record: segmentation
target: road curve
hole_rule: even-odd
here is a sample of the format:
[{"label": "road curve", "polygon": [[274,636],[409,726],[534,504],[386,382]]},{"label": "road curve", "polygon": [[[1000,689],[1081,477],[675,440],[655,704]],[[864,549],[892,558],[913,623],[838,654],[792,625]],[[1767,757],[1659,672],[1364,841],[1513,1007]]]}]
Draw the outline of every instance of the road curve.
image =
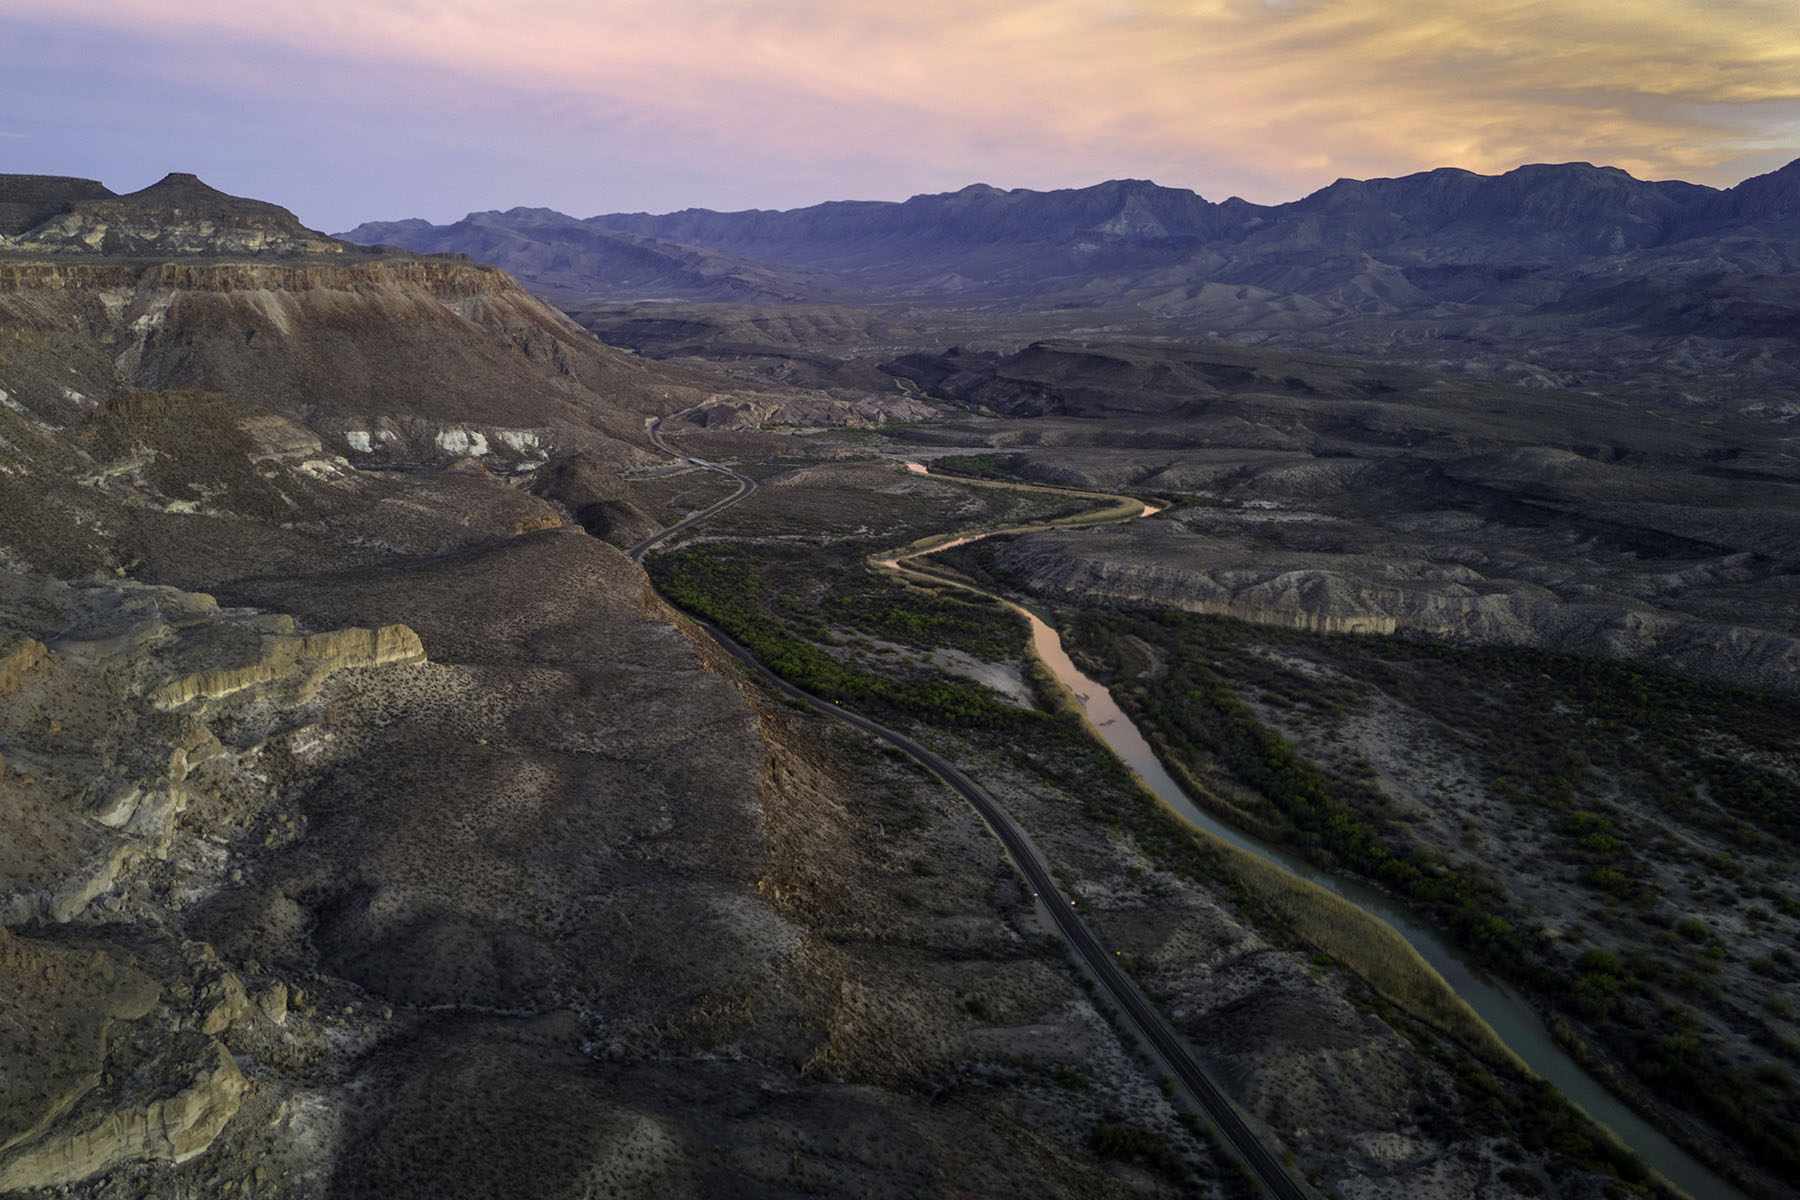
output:
[{"label": "road curve", "polygon": [[[1140,1040],[1152,1050],[1217,1127],[1232,1149],[1271,1194],[1282,1200],[1310,1200],[1313,1194],[1293,1179],[1273,1152],[1255,1135],[1236,1108],[1194,1060],[1184,1043],[1119,965],[1116,951],[1110,953],[1054,883],[1048,864],[1001,805],[962,770],[908,736],[791,684],[758,662],[751,652],[716,626],[689,613],[690,618],[758,678],[780,694],[824,714],[837,717],[909,754],[970,803],[1000,842],[1049,915],[1053,925],[1122,1014]],[[639,543],[628,551],[634,561],[670,535],[709,517],[749,495],[756,485],[751,479],[727,468],[682,454],[661,441],[659,420],[650,423],[650,436],[659,448],[696,466],[731,475],[741,483],[739,492]]]},{"label": "road curve", "polygon": [[663,418],[653,418],[648,425],[648,436],[659,449],[693,466],[730,476],[738,482],[739,490],[734,494],[662,530],[630,548],[627,553],[635,561],[640,560],[647,551],[671,536],[713,516],[747,497],[757,488],[755,482],[746,476],[721,465],[687,455],[673,448],[663,441],[660,430]]}]

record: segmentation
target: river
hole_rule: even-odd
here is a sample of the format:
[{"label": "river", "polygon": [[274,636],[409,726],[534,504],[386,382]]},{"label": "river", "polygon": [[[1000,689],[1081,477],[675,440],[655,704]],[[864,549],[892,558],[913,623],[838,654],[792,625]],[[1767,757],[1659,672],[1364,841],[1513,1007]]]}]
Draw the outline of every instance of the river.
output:
[{"label": "river", "polygon": [[[1097,734],[1166,806],[1198,829],[1259,856],[1350,901],[1397,930],[1530,1068],[1607,1128],[1665,1178],[1697,1200],[1747,1200],[1743,1195],[1653,1127],[1600,1085],[1556,1043],[1536,1013],[1517,994],[1475,971],[1455,948],[1392,899],[1368,887],[1321,870],[1300,856],[1226,825],[1194,803],[1168,773],[1136,726],[1117,705],[1107,688],[1083,674],[1064,651],[1058,631],[1026,608],[1010,605],[1029,620],[1036,654],[1078,699]],[[909,557],[921,557],[993,535],[981,534],[958,538]],[[880,564],[902,570],[894,558]]]}]

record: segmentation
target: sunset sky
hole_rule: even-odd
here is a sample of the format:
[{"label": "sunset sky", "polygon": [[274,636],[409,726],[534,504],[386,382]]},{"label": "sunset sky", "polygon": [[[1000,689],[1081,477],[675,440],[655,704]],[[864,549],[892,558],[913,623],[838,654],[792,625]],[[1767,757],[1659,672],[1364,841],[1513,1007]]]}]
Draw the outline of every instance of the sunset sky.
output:
[{"label": "sunset sky", "polygon": [[982,182],[1004,187],[1070,187],[1126,176],[1268,203],[1294,199],[1337,178],[1394,175],[1446,165],[1496,173],[1526,162],[1593,161],[1647,176],[1727,185],[1800,157],[1800,21],[1795,0],[925,0],[880,4],[851,0],[298,0],[277,7],[232,0],[7,0],[0,14],[0,171],[87,175],[125,192],[185,169],[228,191],[284,203],[310,225],[336,231],[368,219],[454,219],[473,209],[544,205],[583,216],[609,211],[798,206],[838,198],[894,199]]}]

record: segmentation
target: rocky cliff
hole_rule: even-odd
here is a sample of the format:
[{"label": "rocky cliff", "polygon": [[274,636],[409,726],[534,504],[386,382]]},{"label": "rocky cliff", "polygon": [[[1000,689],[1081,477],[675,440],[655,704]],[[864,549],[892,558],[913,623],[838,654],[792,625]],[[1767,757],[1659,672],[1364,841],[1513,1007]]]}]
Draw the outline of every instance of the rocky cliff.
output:
[{"label": "rocky cliff", "polygon": [[0,238],[13,238],[52,217],[66,212],[79,202],[113,198],[114,194],[98,181],[66,177],[31,175],[0,175]]},{"label": "rocky cliff", "polygon": [[1230,565],[1206,566],[1193,546],[1174,543],[1155,549],[1114,539],[1048,534],[1021,539],[1002,552],[998,561],[1036,595],[1073,602],[1162,607],[1322,633],[1409,634],[1464,644],[1515,645],[1632,659],[1668,670],[1742,687],[1786,691],[1800,690],[1800,639],[1789,633],[1740,625],[1714,624],[1621,596],[1583,601],[1504,573],[1489,577],[1468,567],[1427,561],[1342,555],[1284,562],[1238,558]]},{"label": "rocky cliff", "polygon": [[151,255],[177,254],[240,255],[338,255],[348,248],[341,242],[305,228],[290,212],[273,204],[231,196],[212,188],[191,174],[171,173],[153,186],[118,197],[89,181],[70,181],[52,177],[9,176],[3,189],[6,225],[0,227],[0,249],[59,254]]},{"label": "rocky cliff", "polygon": [[380,462],[482,458],[505,464],[540,462],[556,449],[597,451],[616,464],[641,460],[643,415],[694,405],[711,395],[671,370],[657,370],[599,344],[497,270],[466,262],[404,259],[304,264],[160,262],[142,266],[78,261],[0,262],[0,305],[13,335],[7,362],[0,362],[0,387],[14,413],[59,429],[80,422],[101,398],[122,393],[200,389],[248,399],[307,426],[335,453]]}]

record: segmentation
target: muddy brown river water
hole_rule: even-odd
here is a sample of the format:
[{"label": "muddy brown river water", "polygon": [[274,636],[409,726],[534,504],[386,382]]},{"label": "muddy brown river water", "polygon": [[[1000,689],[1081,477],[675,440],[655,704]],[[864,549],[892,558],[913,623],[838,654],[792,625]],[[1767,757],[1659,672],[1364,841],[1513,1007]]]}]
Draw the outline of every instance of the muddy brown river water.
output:
[{"label": "muddy brown river water", "polygon": [[[1031,611],[996,596],[1030,621],[1034,651],[1078,701],[1099,737],[1169,809],[1202,832],[1252,853],[1342,897],[1397,930],[1527,1066],[1607,1128],[1665,1178],[1697,1200],[1746,1200],[1740,1193],[1613,1096],[1557,1045],[1542,1021],[1518,994],[1478,972],[1446,941],[1392,899],[1366,886],[1321,870],[1302,857],[1224,824],[1196,804],[1167,772],[1140,731],[1117,705],[1107,688],[1083,674],[1070,660],[1055,629]],[[957,538],[901,558],[920,558],[994,535],[989,533]],[[885,559],[879,565],[904,572],[899,559]],[[925,474],[923,465],[908,462],[908,469]],[[1160,510],[1145,504],[1143,517]]]}]

